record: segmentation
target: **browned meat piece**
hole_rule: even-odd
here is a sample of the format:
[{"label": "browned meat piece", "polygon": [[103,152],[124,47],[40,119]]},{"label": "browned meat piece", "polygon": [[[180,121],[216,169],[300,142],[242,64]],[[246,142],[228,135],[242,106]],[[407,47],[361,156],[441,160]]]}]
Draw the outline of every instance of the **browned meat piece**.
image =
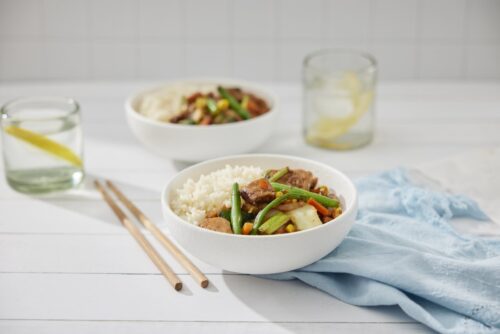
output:
[{"label": "browned meat piece", "polygon": [[285,224],[281,226],[278,230],[273,233],[275,234],[282,234],[286,233],[286,225],[288,224]]},{"label": "browned meat piece", "polygon": [[239,88],[226,88],[226,91],[236,99],[236,100],[241,101],[243,98],[243,91]]},{"label": "browned meat piece", "polygon": [[251,204],[256,205],[260,203],[272,201],[275,197],[275,192],[271,185],[267,179],[261,178],[263,179],[257,179],[242,187],[241,191],[241,195],[245,201]]},{"label": "browned meat piece", "polygon": [[312,191],[316,193],[320,194],[324,196],[328,196],[329,195],[329,191],[328,187],[324,186],[320,186],[322,187],[318,187],[311,190]]},{"label": "browned meat piece", "polygon": [[321,219],[323,223],[327,223],[333,219],[333,217],[327,216],[323,216]]},{"label": "browned meat piece", "polygon": [[218,217],[219,212],[216,210],[211,210],[206,212],[206,216],[207,218],[211,218]]},{"label": "browned meat piece", "polygon": [[246,201],[244,201],[242,205],[242,211],[244,211],[250,214],[256,214],[261,210],[268,204],[266,203],[260,203],[256,205],[254,205]]},{"label": "browned meat piece", "polygon": [[300,201],[287,201],[282,204],[276,207],[277,210],[286,212],[289,211],[299,208],[305,205],[307,203]]},{"label": "browned meat piece", "polygon": [[177,123],[184,119],[187,119],[189,117],[190,113],[189,111],[184,111],[170,118],[169,122],[172,123]]},{"label": "browned meat piece", "polygon": [[[310,172],[305,170],[299,169],[289,170],[289,172],[276,181],[276,182],[296,187],[302,188],[306,190],[310,190],[316,186],[317,182],[317,178]],[[272,175],[278,171],[276,170],[269,171],[269,175]]]},{"label": "browned meat piece", "polygon": [[215,231],[221,232],[224,233],[232,233],[232,229],[231,228],[230,223],[227,219],[220,217],[215,217],[211,218],[206,218],[202,220],[199,224],[200,227]]},{"label": "browned meat piece", "polygon": [[250,113],[254,116],[258,116],[263,114],[269,111],[269,107],[266,102],[262,99],[252,94],[247,94],[250,98],[248,102],[247,108]]},{"label": "browned meat piece", "polygon": [[204,96],[199,92],[197,92],[195,93],[190,96],[186,98],[187,103],[190,104],[195,102],[197,98]]}]

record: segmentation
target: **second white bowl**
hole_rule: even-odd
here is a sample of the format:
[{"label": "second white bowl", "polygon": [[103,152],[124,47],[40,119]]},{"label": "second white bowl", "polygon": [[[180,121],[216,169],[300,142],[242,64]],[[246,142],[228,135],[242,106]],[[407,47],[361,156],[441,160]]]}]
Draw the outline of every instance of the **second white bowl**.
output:
[{"label": "second white bowl", "polygon": [[[125,106],[127,122],[133,134],[147,149],[163,157],[185,161],[200,161],[226,155],[249,152],[262,145],[271,135],[278,108],[276,99],[272,93],[256,85],[241,81],[222,79],[205,79],[201,80],[193,80],[177,81],[139,93],[127,99]],[[153,120],[148,118],[137,112],[138,105],[144,95],[171,86],[190,83],[195,84],[203,83],[237,87],[254,94],[265,100],[271,108],[267,113],[249,120],[226,124],[202,126],[175,124]]]}]

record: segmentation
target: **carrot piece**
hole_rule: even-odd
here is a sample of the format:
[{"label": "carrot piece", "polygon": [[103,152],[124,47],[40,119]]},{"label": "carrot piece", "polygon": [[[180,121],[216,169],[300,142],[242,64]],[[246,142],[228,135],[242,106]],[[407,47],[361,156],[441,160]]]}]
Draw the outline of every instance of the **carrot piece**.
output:
[{"label": "carrot piece", "polygon": [[329,214],[329,210],[321,204],[312,198],[310,198],[307,200],[307,204],[308,204],[316,208],[316,209],[321,215],[326,216]]},{"label": "carrot piece", "polygon": [[249,235],[251,232],[253,228],[253,223],[247,222],[245,223],[244,224],[242,228],[242,234],[247,235]]},{"label": "carrot piece", "polygon": [[258,184],[260,188],[265,190],[266,189],[268,188],[268,183],[267,181],[263,179],[259,179],[258,182]]},{"label": "carrot piece", "polygon": [[212,121],[212,117],[209,115],[205,115],[200,122],[200,125],[210,125]]}]

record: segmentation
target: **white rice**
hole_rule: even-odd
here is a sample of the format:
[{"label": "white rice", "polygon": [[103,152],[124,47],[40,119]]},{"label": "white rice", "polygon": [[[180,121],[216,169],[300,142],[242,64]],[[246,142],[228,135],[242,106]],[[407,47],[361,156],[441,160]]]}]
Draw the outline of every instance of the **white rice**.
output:
[{"label": "white rice", "polygon": [[192,179],[187,180],[182,187],[176,190],[170,204],[172,209],[177,215],[191,223],[197,223],[203,219],[208,211],[215,210],[220,210],[224,206],[229,207],[231,203],[231,190],[233,183],[238,182],[240,187],[254,180],[264,176],[264,170],[259,167],[251,166],[234,166],[226,165],[224,168],[202,176],[196,181]]},{"label": "white rice", "polygon": [[172,117],[181,112],[183,102],[183,98],[188,97],[197,92],[204,94],[211,92],[216,92],[216,86],[212,84],[175,84],[144,95],[139,103],[138,112],[146,117],[154,120],[168,122]]}]

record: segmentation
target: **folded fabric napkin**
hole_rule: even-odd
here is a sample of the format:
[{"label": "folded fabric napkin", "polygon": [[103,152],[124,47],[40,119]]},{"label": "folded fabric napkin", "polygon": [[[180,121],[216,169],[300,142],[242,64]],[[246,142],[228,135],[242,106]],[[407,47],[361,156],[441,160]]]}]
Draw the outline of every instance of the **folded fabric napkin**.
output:
[{"label": "folded fabric napkin", "polygon": [[298,279],[348,303],[361,306],[398,305],[409,316],[437,331],[444,333],[500,333],[500,239],[468,237],[459,234],[446,222],[455,217],[469,217],[478,220],[478,224],[488,224],[488,219],[475,202],[466,197],[427,189],[413,183],[405,170],[398,169],[358,180],[357,185],[360,196],[360,204],[357,220],[349,234],[339,247],[322,259],[308,266],[295,271],[271,275],[265,275],[261,277],[282,280]]}]

